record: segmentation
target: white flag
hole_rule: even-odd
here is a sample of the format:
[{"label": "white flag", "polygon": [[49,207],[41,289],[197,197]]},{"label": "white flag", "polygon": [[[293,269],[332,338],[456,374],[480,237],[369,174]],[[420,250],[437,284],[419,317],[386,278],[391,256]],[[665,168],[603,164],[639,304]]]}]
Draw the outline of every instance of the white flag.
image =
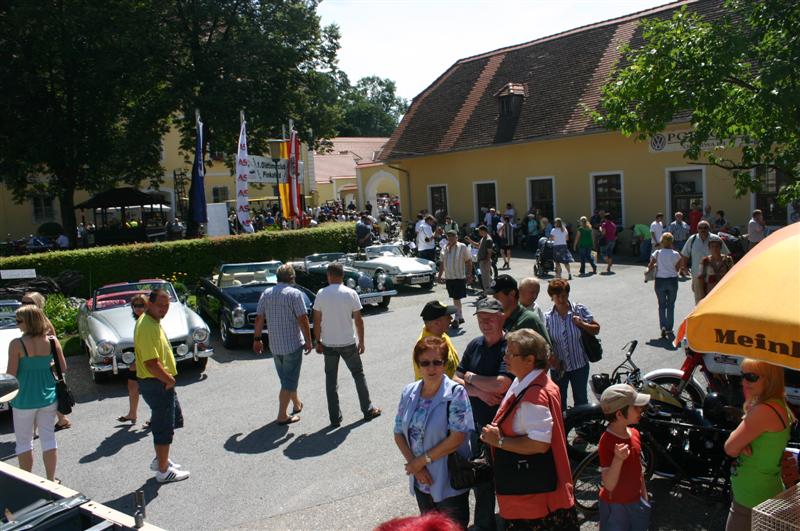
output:
[{"label": "white flag", "polygon": [[248,179],[250,172],[249,161],[246,137],[246,122],[242,120],[238,147],[236,169],[237,178],[236,183],[236,206],[237,216],[239,221],[246,232],[250,233],[254,232],[249,212]]}]

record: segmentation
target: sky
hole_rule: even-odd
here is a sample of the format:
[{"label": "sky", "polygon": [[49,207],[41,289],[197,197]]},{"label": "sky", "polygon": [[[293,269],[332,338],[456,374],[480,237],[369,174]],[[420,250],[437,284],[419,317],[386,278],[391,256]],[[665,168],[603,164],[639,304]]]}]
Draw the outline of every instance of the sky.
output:
[{"label": "sky", "polygon": [[409,100],[421,92],[458,59],[512,45],[669,3],[669,0],[323,0],[317,10],[323,25],[338,24],[341,32],[339,66],[348,76],[352,85],[363,76],[375,75],[396,81],[398,95]]}]

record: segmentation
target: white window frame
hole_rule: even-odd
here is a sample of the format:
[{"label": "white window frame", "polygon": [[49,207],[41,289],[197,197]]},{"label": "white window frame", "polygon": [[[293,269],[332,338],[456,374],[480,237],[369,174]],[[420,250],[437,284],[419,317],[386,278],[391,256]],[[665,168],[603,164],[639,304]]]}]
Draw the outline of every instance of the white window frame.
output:
[{"label": "white window frame", "polygon": [[[31,199],[31,214],[33,223],[37,224],[41,224],[51,222],[58,220],[57,204],[54,196],[38,195]],[[45,199],[49,199],[51,204],[52,217],[44,217],[40,219],[37,219],[36,212],[36,208],[34,202],[37,199],[43,200]]]},{"label": "white window frame", "polygon": [[706,203],[708,205],[707,194],[707,174],[705,166],[697,165],[690,165],[688,166],[666,167],[664,171],[665,179],[665,204],[663,212],[666,219],[672,219],[673,214],[671,204],[672,195],[670,172],[700,170],[701,172],[701,176],[703,189],[701,211],[704,211]]},{"label": "white window frame", "polygon": [[557,207],[556,178],[552,176],[535,176],[526,178],[526,195],[527,209],[528,213],[532,209],[531,198],[531,181],[547,180],[551,180],[551,186],[553,194],[552,202],[553,204],[553,219],[558,218]]},{"label": "white window frame", "polygon": [[[472,181],[473,201],[473,211],[472,215],[475,216],[476,221],[478,226],[482,224],[483,220],[479,218],[479,210],[477,198],[477,185],[482,184],[493,184],[495,191],[495,199],[497,203],[499,200],[499,191],[498,187],[497,180],[483,180],[479,181]],[[495,206],[496,210],[498,207],[496,204]]]},{"label": "white window frame", "polygon": [[447,184],[441,183],[443,184],[431,184],[427,185],[427,204],[429,213],[434,214],[433,209],[432,200],[431,189],[435,187],[445,187],[447,214],[452,217],[450,206],[450,199],[449,188]]},{"label": "white window frame", "polygon": [[597,176],[620,175],[621,210],[620,216],[622,221],[622,226],[626,227],[626,212],[625,199],[624,176],[624,171],[620,170],[613,170],[609,171],[605,171],[591,172],[589,176],[590,198],[590,207],[589,212],[593,215],[596,209],[595,184],[595,179]]}]

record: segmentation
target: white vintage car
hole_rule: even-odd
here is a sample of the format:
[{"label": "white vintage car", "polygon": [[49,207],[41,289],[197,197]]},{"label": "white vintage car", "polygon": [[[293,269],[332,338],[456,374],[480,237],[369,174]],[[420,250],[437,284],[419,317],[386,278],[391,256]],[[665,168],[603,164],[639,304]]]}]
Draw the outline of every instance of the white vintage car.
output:
[{"label": "white vintage car", "polygon": [[[22,333],[17,326],[15,314],[17,308],[21,306],[20,302],[13,300],[0,300],[0,373],[5,373],[7,370],[9,345],[16,338],[21,337]],[[0,411],[9,410],[9,402],[0,402]]]},{"label": "white vintage car", "polygon": [[395,243],[367,246],[362,253],[347,255],[345,263],[350,266],[371,276],[375,276],[377,272],[383,272],[390,281],[386,284],[393,287],[402,286],[418,285],[425,289],[430,289],[434,286],[437,269],[435,262],[421,258],[410,257],[405,255],[401,246]]},{"label": "white vintage car", "polygon": [[203,371],[213,350],[210,346],[210,330],[202,318],[178,298],[171,283],[158,279],[146,279],[135,282],[106,285],[96,290],[91,298],[80,306],[78,316],[78,329],[83,349],[88,355],[93,381],[98,382],[135,364],[133,335],[135,322],[130,304],[131,299],[138,294],[148,295],[153,289],[165,289],[170,296],[171,304],[168,312],[161,322],[173,349],[176,362],[192,362]]}]

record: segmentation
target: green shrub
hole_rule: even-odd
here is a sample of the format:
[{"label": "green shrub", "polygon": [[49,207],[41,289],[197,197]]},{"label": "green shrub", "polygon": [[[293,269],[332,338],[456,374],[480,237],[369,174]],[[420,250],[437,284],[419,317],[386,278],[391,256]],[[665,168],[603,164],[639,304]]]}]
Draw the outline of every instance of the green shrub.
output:
[{"label": "green shrub", "polygon": [[77,318],[79,302],[75,300],[71,300],[60,294],[52,294],[47,297],[44,310],[56,331],[56,335],[60,337],[71,334],[77,333]]},{"label": "green shrub", "polygon": [[263,231],[252,234],[167,242],[100,247],[0,258],[0,269],[17,269],[34,268],[38,275],[55,277],[64,271],[79,271],[84,279],[76,292],[68,295],[89,297],[94,289],[105,284],[150,278],[161,278],[178,281],[191,287],[201,278],[209,275],[214,267],[220,263],[277,260],[287,261],[300,258],[316,252],[355,251],[354,225],[350,223],[329,223],[318,227],[291,231]]},{"label": "green shrub", "polygon": [[83,355],[84,353],[81,345],[80,336],[75,335],[63,338],[60,338],[61,343],[63,352],[66,357]]}]

